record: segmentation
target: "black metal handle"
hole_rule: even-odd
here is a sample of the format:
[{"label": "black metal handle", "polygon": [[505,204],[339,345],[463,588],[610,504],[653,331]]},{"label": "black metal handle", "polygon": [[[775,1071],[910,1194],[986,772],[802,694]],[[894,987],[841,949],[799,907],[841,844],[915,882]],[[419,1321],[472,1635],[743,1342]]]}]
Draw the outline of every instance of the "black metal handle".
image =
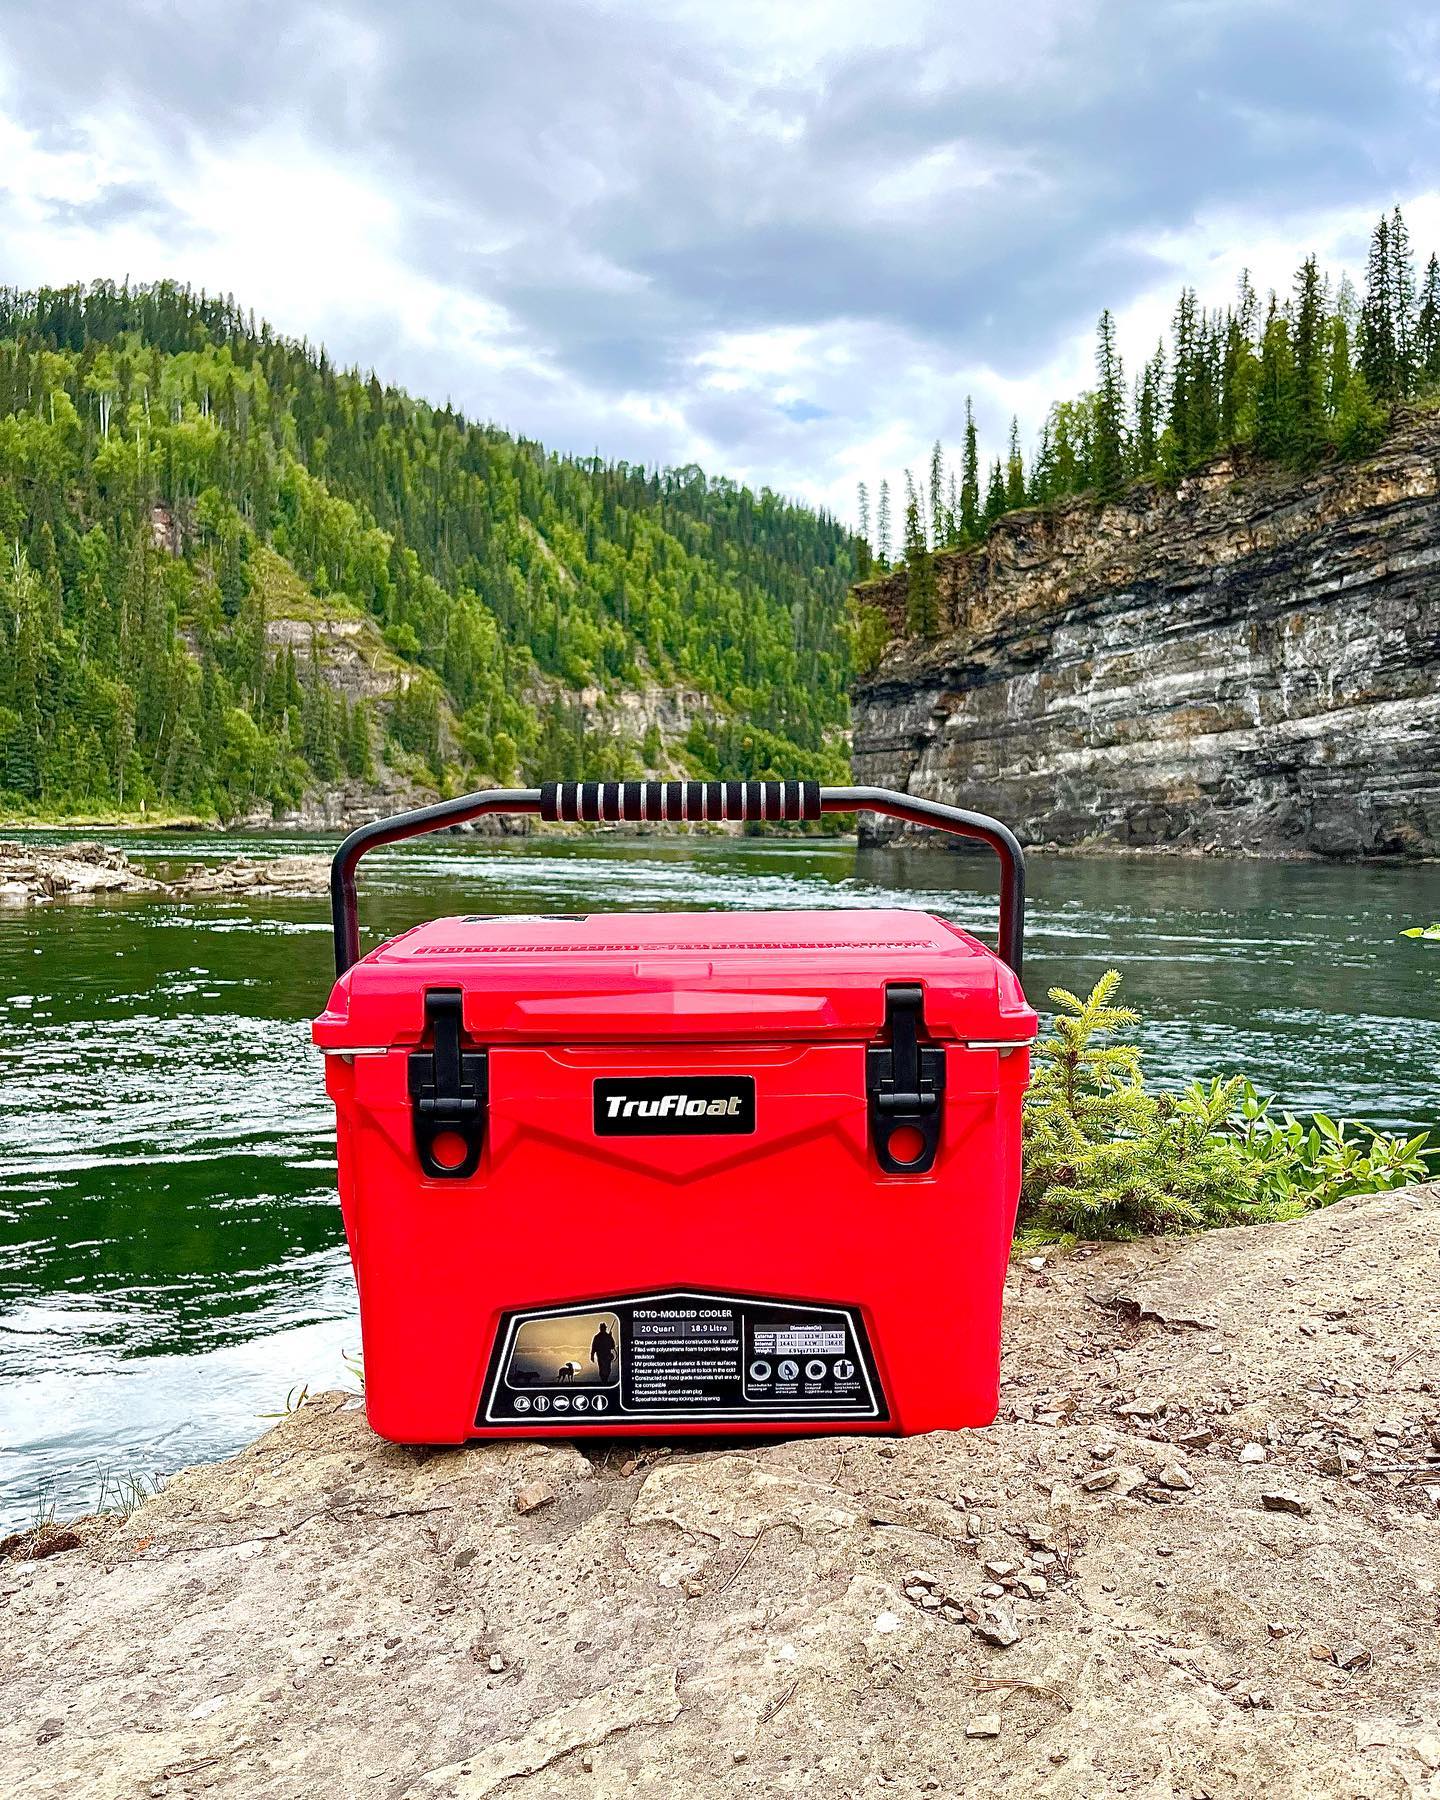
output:
[{"label": "black metal handle", "polygon": [[355,868],[370,849],[493,814],[538,815],[550,820],[676,821],[813,819],[823,813],[872,811],[982,841],[999,857],[1001,869],[998,953],[1018,976],[1022,971],[1025,875],[1024,851],[1009,829],[989,816],[884,789],[863,787],[824,788],[810,782],[631,782],[623,783],[547,783],[541,788],[486,791],[408,812],[358,828],[344,839],[332,862],[331,894],[337,976],[345,973],[360,956]]},{"label": "black metal handle", "polygon": [[1025,856],[1019,841],[1007,827],[990,816],[889,790],[869,787],[823,788],[820,796],[822,812],[873,811],[910,823],[930,826],[985,843],[996,855],[1000,864],[998,955],[1018,977],[1022,974],[1025,897]]},{"label": "black metal handle", "polygon": [[355,871],[361,857],[372,849],[423,834],[456,826],[490,814],[537,814],[541,806],[540,789],[506,790],[496,788],[376,821],[356,829],[344,839],[332,860],[331,879],[332,916],[337,977],[344,974],[360,957]]},{"label": "black metal handle", "polygon": [[606,822],[688,822],[762,820],[781,821],[819,818],[821,810],[820,784],[809,781],[725,781],[703,782],[620,781],[615,782],[545,783],[541,789],[541,817],[547,820]]}]

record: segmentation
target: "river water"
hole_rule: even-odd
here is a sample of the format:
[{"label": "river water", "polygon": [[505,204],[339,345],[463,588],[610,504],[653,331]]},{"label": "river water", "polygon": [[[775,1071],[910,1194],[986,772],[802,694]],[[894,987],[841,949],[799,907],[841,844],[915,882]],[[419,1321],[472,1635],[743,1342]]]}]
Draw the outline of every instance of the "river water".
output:
[{"label": "river water", "polygon": [[[333,1189],[332,1114],[306,1025],[328,994],[331,952],[327,906],[320,900],[189,902],[137,898],[0,912],[0,1531],[31,1523],[43,1507],[74,1514],[123,1483],[224,1454],[253,1437],[294,1387],[350,1384],[344,1356],[359,1349],[354,1296]],[[1440,870],[1157,860],[1034,858],[1026,987],[1037,1004],[1053,983],[1082,991],[1110,965],[1123,969],[1158,1084],[1243,1069],[1287,1106],[1418,1128],[1440,1119],[1440,950],[1397,936],[1405,925],[1440,917]],[[907,905],[938,911],[983,934],[994,916],[994,882],[986,860],[937,851],[859,852],[845,841],[547,840],[428,840],[367,858],[362,879],[367,941],[446,912]],[[146,865],[331,847],[314,840],[117,838]]]}]

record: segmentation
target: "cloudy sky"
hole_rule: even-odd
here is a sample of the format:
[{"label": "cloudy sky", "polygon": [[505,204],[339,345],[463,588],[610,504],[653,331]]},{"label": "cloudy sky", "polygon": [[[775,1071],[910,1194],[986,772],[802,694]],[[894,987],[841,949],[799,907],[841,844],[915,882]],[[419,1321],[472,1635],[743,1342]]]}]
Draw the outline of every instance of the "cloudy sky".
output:
[{"label": "cloudy sky", "polygon": [[1049,399],[1087,385],[1095,315],[1110,304],[1128,354],[1148,354],[1183,280],[1221,303],[1244,265],[1279,286],[1311,247],[1332,267],[1359,265],[1375,213],[1399,200],[1422,252],[1440,244],[1440,15],[1428,0],[1034,0],[1022,8],[923,0],[241,0],[0,0],[0,283],[170,276],[234,294],[285,332],[325,341],[335,357],[565,450],[704,465],[853,512],[855,482],[922,462],[935,435],[956,443],[969,391],[991,452],[1016,411],[1029,440]]}]

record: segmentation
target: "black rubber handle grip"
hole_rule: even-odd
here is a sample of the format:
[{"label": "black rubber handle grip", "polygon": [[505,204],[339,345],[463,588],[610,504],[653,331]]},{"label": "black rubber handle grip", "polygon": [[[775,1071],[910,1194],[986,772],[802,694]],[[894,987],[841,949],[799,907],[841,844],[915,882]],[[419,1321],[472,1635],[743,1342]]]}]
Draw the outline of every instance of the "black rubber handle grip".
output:
[{"label": "black rubber handle grip", "polygon": [[[992,817],[890,790],[866,787],[822,788],[811,782],[549,783],[538,789],[490,790],[439,803],[358,828],[343,841],[332,862],[331,894],[337,976],[343,975],[360,956],[355,868],[370,849],[494,814],[539,814],[547,820],[682,821],[817,818],[825,813],[871,811],[981,841],[995,853],[1000,863],[998,954],[1019,976],[1022,969],[1026,862],[1020,845],[1009,829]],[[681,811],[666,811],[667,796],[678,794]],[[661,810],[653,810],[657,793]]]},{"label": "black rubber handle grip", "polygon": [[546,821],[587,822],[665,823],[756,820],[779,821],[818,819],[821,815],[820,784],[808,781],[647,781],[542,783],[540,815]]}]

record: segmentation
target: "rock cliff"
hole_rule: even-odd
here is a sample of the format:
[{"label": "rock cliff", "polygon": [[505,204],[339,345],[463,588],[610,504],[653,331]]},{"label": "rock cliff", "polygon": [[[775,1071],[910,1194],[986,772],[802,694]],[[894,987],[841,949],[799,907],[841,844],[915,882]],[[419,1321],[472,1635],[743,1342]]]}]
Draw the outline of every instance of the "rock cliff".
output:
[{"label": "rock cliff", "polygon": [[[1302,477],[1255,470],[1226,455],[1170,490],[1144,484],[1104,507],[1083,501],[1006,516],[981,548],[935,558],[944,634],[930,643],[900,636],[854,694],[855,779],[969,805],[1005,818],[1026,842],[1338,856],[1437,854],[1440,839],[1440,412],[1408,414],[1371,460]],[[903,571],[858,590],[901,631],[906,603]]]},{"label": "rock cliff", "polygon": [[125,1520],[95,1520],[0,1541],[0,1767],[16,1800],[111,1800],[120,1796],[576,1796],[576,1800],[777,1795],[1179,1800],[1420,1800],[1440,1793],[1440,1602],[1435,1551],[1440,1490],[1440,1318],[1433,1299],[1440,1189],[1352,1199],[1295,1223],[1061,1255],[1011,1271],[1000,1421],[984,1432],[720,1445],[513,1443],[431,1452],[381,1445],[352,1396],[320,1395],[232,1461],[182,1474]]}]

